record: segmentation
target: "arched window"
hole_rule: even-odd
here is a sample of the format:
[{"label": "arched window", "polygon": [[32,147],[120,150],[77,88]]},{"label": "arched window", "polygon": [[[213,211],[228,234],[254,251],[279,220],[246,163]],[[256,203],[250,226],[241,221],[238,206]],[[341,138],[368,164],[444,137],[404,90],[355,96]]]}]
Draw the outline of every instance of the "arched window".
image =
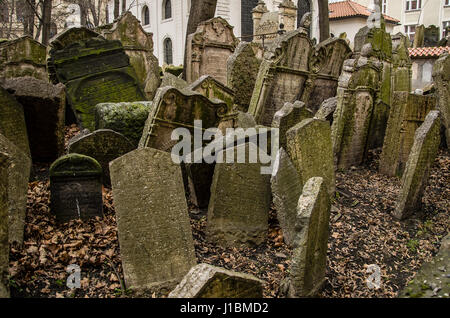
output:
[{"label": "arched window", "polygon": [[168,65],[173,64],[173,53],[172,42],[170,38],[166,38],[164,41],[164,63]]},{"label": "arched window", "polygon": [[148,6],[145,5],[142,10],[142,19],[143,25],[147,25],[151,23],[150,22],[149,10]]},{"label": "arched window", "polygon": [[50,27],[49,38],[53,38],[57,33],[57,27],[55,23],[51,23]]},{"label": "arched window", "polygon": [[171,0],[165,0],[163,3],[163,18],[166,19],[170,19],[172,17],[172,13]]}]

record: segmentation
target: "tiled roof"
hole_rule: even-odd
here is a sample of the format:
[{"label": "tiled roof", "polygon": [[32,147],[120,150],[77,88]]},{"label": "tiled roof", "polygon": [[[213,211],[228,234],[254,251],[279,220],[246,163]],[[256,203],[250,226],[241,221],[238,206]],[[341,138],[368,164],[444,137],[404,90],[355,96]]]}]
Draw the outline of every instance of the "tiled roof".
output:
[{"label": "tiled roof", "polygon": [[409,53],[410,57],[438,57],[445,52],[449,52],[450,54],[450,46],[445,46],[447,47],[427,47],[413,48],[409,48]]},{"label": "tiled roof", "polygon": [[[340,19],[354,17],[369,17],[372,13],[368,8],[353,1],[348,0],[342,1],[329,4],[329,19],[331,20],[336,19]],[[393,23],[398,24],[400,21],[392,17],[385,15],[383,15],[387,23]]]}]

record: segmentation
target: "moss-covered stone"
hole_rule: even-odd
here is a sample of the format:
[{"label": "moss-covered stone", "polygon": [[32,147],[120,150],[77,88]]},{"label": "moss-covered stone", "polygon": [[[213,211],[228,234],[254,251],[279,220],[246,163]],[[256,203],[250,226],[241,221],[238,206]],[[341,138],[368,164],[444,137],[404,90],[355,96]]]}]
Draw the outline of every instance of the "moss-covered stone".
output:
[{"label": "moss-covered stone", "polygon": [[210,99],[218,99],[224,101],[227,105],[230,110],[233,108],[234,102],[234,92],[228,87],[214,79],[213,77],[208,75],[204,75],[197,80],[186,87],[186,89],[198,92]]},{"label": "moss-covered stone", "polygon": [[440,111],[442,123],[445,128],[445,133],[447,148],[450,148],[450,54],[444,54],[435,62],[433,69],[433,80],[435,84],[436,90],[436,95],[438,102],[438,107]]},{"label": "moss-covered stone", "polygon": [[102,170],[101,166],[94,158],[84,155],[74,153],[68,154],[59,158],[50,166],[49,173],[50,178],[57,177],[73,177],[94,176],[101,177]]}]

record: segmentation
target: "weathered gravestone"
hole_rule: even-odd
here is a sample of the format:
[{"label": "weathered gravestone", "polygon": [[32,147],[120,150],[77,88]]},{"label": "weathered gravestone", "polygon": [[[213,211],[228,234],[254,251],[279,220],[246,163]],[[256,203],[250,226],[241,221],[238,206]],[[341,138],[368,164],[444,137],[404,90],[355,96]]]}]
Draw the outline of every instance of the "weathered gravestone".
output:
[{"label": "weathered gravestone", "polygon": [[168,72],[164,72],[162,78],[160,87],[171,86],[176,88],[180,90],[185,89],[188,85],[188,83],[182,79]]},{"label": "weathered gravestone", "polygon": [[50,177],[51,205],[51,212],[55,215],[58,222],[66,222],[72,219],[80,218],[84,220],[97,216],[102,216],[102,211],[103,207],[102,200],[102,169],[99,163],[94,159],[90,157],[78,154],[68,154],[58,159],[51,165],[49,173]]},{"label": "weathered gravestone", "polygon": [[430,25],[424,29],[424,33],[423,46],[426,47],[433,47],[438,46],[438,45],[440,38],[440,32],[439,27],[434,25]]},{"label": "weathered gravestone", "polygon": [[95,106],[95,129],[109,129],[117,132],[123,135],[133,143],[136,148],[142,136],[142,132],[153,104],[150,102],[140,101],[142,102],[102,103]]},{"label": "weathered gravestone", "polygon": [[271,183],[273,202],[277,212],[277,218],[282,229],[285,243],[292,246],[295,236],[295,224],[297,213],[297,207],[298,199],[302,192],[302,184],[297,171],[285,150],[280,147],[277,157],[273,176],[272,174]]},{"label": "weathered gravestone", "polygon": [[9,229],[9,242],[11,243],[16,242],[22,245],[23,241],[28,187],[31,165],[31,159],[22,151],[1,134],[0,135],[0,152],[8,154],[9,158],[9,163],[7,171],[7,176],[8,186],[7,190],[8,194],[8,207]]},{"label": "weathered gravestone", "polygon": [[5,153],[0,151],[0,298],[4,298],[9,297],[9,282],[8,278],[9,274],[8,270],[9,266],[9,253],[8,230],[8,179],[7,172],[9,164],[9,156]]},{"label": "weathered gravestone", "polygon": [[25,36],[20,38],[0,43],[0,77],[16,77],[31,76],[48,82],[48,77],[46,69],[46,47],[28,36]]},{"label": "weathered gravestone", "polygon": [[144,92],[148,100],[152,100],[161,81],[159,74],[159,65],[158,60],[153,54],[153,34],[145,31],[138,20],[130,11],[126,11],[112,23],[98,28],[98,32],[102,34],[107,40],[120,40],[126,53],[130,59],[130,63],[133,67],[136,73],[138,79],[144,88]]},{"label": "weathered gravestone", "polygon": [[20,149],[28,156],[30,156],[30,151],[24,113],[22,105],[17,102],[17,100],[4,89],[0,86],[0,133],[8,139]]},{"label": "weathered gravestone", "polygon": [[412,63],[409,55],[408,44],[409,38],[400,33],[393,36],[392,39],[392,85],[391,90],[393,93],[397,91],[403,91],[410,92],[411,90]]},{"label": "weathered gravestone", "polygon": [[110,185],[109,162],[135,149],[135,146],[124,136],[112,130],[106,129],[100,129],[88,134],[84,135],[79,138],[75,137],[69,141],[68,153],[75,153],[85,155],[93,158],[98,161],[102,167],[103,175],[102,179],[104,184]]},{"label": "weathered gravestone", "polygon": [[235,97],[234,102],[237,106],[239,110],[246,112],[248,109],[252,95],[262,58],[262,50],[260,45],[256,43],[241,42],[234,52],[229,58],[227,62],[227,84],[234,92]]},{"label": "weathered gravestone", "polygon": [[185,88],[188,90],[195,91],[200,93],[210,99],[218,99],[223,101],[227,104],[229,109],[232,109],[234,102],[234,94],[232,90],[211,76],[209,75],[204,75]]},{"label": "weathered gravestone", "polygon": [[319,119],[327,120],[328,121],[332,124],[333,120],[333,116],[335,111],[337,107],[337,97],[333,97],[324,101],[314,116],[315,117]]},{"label": "weathered gravestone", "polygon": [[323,177],[327,189],[332,196],[335,191],[335,178],[332,149],[331,140],[331,132],[329,122],[314,118],[304,120],[287,131],[287,152],[299,175],[302,187],[307,180],[313,177]]},{"label": "weathered gravestone", "polygon": [[27,76],[7,79],[2,79],[1,84],[6,90],[14,95],[17,101],[23,106],[29,141],[31,154],[33,161],[42,162],[52,162],[64,153],[64,138],[65,112],[66,100],[65,87],[62,83],[54,85],[46,81]]},{"label": "weathered gravestone", "polygon": [[423,124],[416,130],[414,141],[406,166],[402,179],[402,186],[400,194],[395,207],[394,216],[398,219],[405,219],[420,208],[422,196],[427,184],[430,171],[436,157],[440,141],[440,124],[439,111],[434,110],[428,113]]},{"label": "weathered gravestone", "polygon": [[438,106],[441,116],[442,123],[445,128],[445,133],[447,148],[450,148],[450,54],[444,54],[438,59],[434,65],[433,70],[433,81],[436,87],[436,95],[438,102]]},{"label": "weathered gravestone", "polygon": [[296,235],[294,239],[294,247],[290,272],[290,287],[288,293],[289,297],[311,297],[317,294],[325,280],[328,240],[329,235],[330,203],[330,199],[327,192],[325,181],[319,177],[315,177],[308,180],[303,188],[302,194],[298,200],[297,217],[295,225]]},{"label": "weathered gravestone", "polygon": [[416,26],[415,31],[413,43],[413,47],[416,48],[423,47],[424,45],[425,27],[423,24],[421,25]]},{"label": "weathered gravestone", "polygon": [[196,263],[194,248],[180,165],[174,163],[169,153],[150,148],[134,150],[110,163],[111,179],[118,226],[118,231],[126,288],[141,289],[165,288],[172,289]]},{"label": "weathered gravestone", "polygon": [[177,286],[169,295],[168,298],[262,298],[263,282],[252,275],[235,272],[207,264],[202,264],[195,265]]},{"label": "weathered gravestone", "polygon": [[130,66],[129,58],[126,54],[120,40],[107,40],[95,32],[85,28],[69,28],[53,38],[49,45],[49,57],[47,62],[50,78],[54,83],[61,82],[67,86],[67,100],[78,120],[84,128],[94,130],[94,113],[95,105],[105,102],[129,102],[146,100],[133,67]]},{"label": "weathered gravestone", "polygon": [[[235,246],[261,244],[266,239],[268,227],[268,218],[271,200],[270,176],[261,174],[261,163],[257,162],[253,163],[251,159],[251,153],[255,154],[258,148],[252,141],[221,151],[224,163],[216,163],[211,190],[211,197],[208,208],[207,223],[207,235],[210,240],[225,246]],[[234,159],[234,164],[227,160],[229,156]]]},{"label": "weathered gravestone", "polygon": [[412,146],[414,142],[414,136],[416,131],[423,122],[428,113],[436,107],[436,100],[434,96],[427,96],[411,94],[408,92],[394,92],[393,96],[392,105],[381,156],[379,169],[381,173],[391,176],[402,175]]},{"label": "weathered gravestone", "polygon": [[314,117],[311,110],[307,109],[304,103],[297,100],[294,104],[286,103],[280,110],[275,113],[272,123],[272,127],[279,128],[279,146],[286,149],[287,145],[286,138],[286,134],[288,130],[305,119]]},{"label": "weathered gravestone", "polygon": [[227,85],[227,71],[226,67],[228,58],[232,55],[239,42],[235,37],[233,33],[233,27],[224,19],[220,17],[215,17],[199,24],[195,33],[188,35],[186,52],[187,56],[186,67],[186,79],[188,83],[192,83],[204,75],[210,75],[223,84]]}]

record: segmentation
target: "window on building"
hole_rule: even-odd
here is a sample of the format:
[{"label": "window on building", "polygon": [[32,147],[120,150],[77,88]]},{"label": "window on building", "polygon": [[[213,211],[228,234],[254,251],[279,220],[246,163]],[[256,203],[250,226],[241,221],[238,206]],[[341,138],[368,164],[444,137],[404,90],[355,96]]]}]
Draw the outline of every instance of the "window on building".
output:
[{"label": "window on building", "polygon": [[172,42],[170,38],[166,38],[164,41],[164,63],[168,65],[173,64],[173,53]]},{"label": "window on building", "polygon": [[422,0],[406,0],[406,11],[417,10],[421,9],[422,7]]},{"label": "window on building", "polygon": [[57,27],[55,23],[51,23],[50,26],[49,38],[53,38],[57,33]]},{"label": "window on building", "polygon": [[443,22],[443,37],[445,37],[450,34],[450,21],[447,21]]},{"label": "window on building", "polygon": [[385,14],[387,13],[387,0],[382,0],[382,13]]},{"label": "window on building", "polygon": [[445,6],[450,6],[450,0],[445,0]]},{"label": "window on building", "polygon": [[414,41],[415,32],[416,28],[416,25],[405,25],[405,33],[409,38],[412,41]]},{"label": "window on building", "polygon": [[168,19],[172,18],[172,11],[171,0],[165,0],[163,3],[163,17],[164,19]]},{"label": "window on building", "polygon": [[149,10],[148,6],[145,5],[142,10],[142,17],[143,25],[149,25],[150,23],[150,19]]}]

